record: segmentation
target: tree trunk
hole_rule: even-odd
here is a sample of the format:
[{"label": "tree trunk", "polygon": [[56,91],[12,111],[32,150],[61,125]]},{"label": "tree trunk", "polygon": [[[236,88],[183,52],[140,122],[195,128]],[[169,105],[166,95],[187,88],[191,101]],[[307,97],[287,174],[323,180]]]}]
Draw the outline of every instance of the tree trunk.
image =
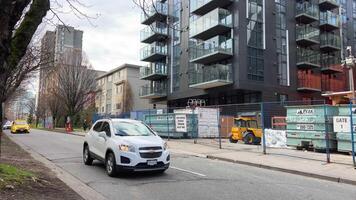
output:
[{"label": "tree trunk", "polygon": [[56,117],[54,116],[52,116],[52,120],[53,126],[52,126],[54,130],[56,127]]},{"label": "tree trunk", "polygon": [[0,102],[0,159],[1,157],[2,142],[3,126],[3,119],[4,121],[3,114],[3,109],[2,102]]}]

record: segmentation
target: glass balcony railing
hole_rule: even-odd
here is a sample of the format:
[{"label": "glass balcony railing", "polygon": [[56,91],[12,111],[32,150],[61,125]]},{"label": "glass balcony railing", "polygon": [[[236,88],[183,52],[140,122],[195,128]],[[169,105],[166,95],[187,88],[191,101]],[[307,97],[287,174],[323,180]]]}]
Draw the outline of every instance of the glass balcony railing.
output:
[{"label": "glass balcony railing", "polygon": [[297,3],[296,6],[296,18],[303,22],[310,22],[315,21],[319,19],[319,6],[311,2],[309,2],[303,1],[305,2]]},{"label": "glass balcony railing", "polygon": [[338,7],[339,7],[340,3],[340,0],[319,0],[319,5],[320,9],[325,10],[329,10],[334,9]]},{"label": "glass balcony railing", "polygon": [[159,42],[155,42],[142,48],[140,52],[140,57],[141,61],[152,62],[161,59],[167,55],[167,45],[164,43]]},{"label": "glass balcony railing", "polygon": [[232,14],[227,10],[221,8],[217,8],[217,9],[211,11],[205,15],[201,17],[190,23],[190,29],[189,31],[190,37],[205,40],[212,37],[213,36],[221,34],[226,31],[231,30],[232,26]]},{"label": "glass balcony railing", "polygon": [[310,26],[304,25],[306,26],[297,26],[296,29],[296,39],[302,41],[302,40],[306,40],[310,43],[319,43],[320,31],[319,29]]},{"label": "glass balcony railing", "polygon": [[320,65],[320,52],[312,50],[302,48],[298,48],[297,51],[297,64],[298,66],[315,67],[319,67]]},{"label": "glass balcony railing", "polygon": [[339,15],[329,11],[325,11],[327,12],[321,12],[320,15],[320,26],[332,26],[337,28],[340,27],[340,19]]},{"label": "glass balcony railing", "polygon": [[232,0],[190,0],[190,12],[198,15],[202,15],[218,7],[224,7],[232,3]]},{"label": "glass balcony railing", "polygon": [[190,87],[195,88],[207,89],[210,88],[217,87],[233,83],[232,66],[231,64],[229,65],[215,64],[217,65],[203,66],[195,70],[189,72],[189,83]]},{"label": "glass balcony railing", "polygon": [[149,98],[147,99],[159,98],[163,97],[167,95],[167,93],[166,88],[167,90],[166,83],[164,82],[152,82],[152,83],[141,87],[139,92],[139,96],[142,98]]},{"label": "glass balcony railing", "polygon": [[190,51],[190,61],[192,62],[204,64],[209,64],[207,63],[225,59],[226,59],[232,56],[233,54],[233,39],[228,37],[222,36],[219,35],[204,42],[191,44]]},{"label": "glass balcony railing", "polygon": [[167,24],[160,22],[154,22],[152,25],[148,26],[141,30],[140,35],[141,42],[146,42],[151,43],[156,40],[159,39],[160,36],[167,36],[168,32]]},{"label": "glass balcony railing", "polygon": [[320,35],[320,48],[324,50],[330,51],[335,50],[339,50],[341,47],[341,43],[340,36],[330,33],[325,33]]},{"label": "glass balcony railing", "polygon": [[335,56],[336,55],[323,54],[321,57],[321,70],[325,72],[325,71],[330,72],[343,72],[342,60],[339,54]]},{"label": "glass balcony railing", "polygon": [[145,12],[141,13],[141,23],[146,25],[150,24],[156,20],[157,20],[157,17],[163,16],[167,16],[168,12],[168,4],[160,1],[157,1],[152,4],[145,9]]},{"label": "glass balcony railing", "polygon": [[151,63],[150,65],[146,66],[140,68],[140,78],[143,79],[150,79],[154,80],[154,79],[167,76],[167,67],[166,63]]}]

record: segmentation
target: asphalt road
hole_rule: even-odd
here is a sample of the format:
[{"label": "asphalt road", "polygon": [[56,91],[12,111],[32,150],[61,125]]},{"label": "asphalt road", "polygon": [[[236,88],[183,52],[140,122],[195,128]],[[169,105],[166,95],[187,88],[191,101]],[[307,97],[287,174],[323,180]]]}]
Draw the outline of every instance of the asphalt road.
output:
[{"label": "asphalt road", "polygon": [[33,130],[30,134],[11,135],[19,140],[25,145],[48,159],[109,199],[132,200],[188,200],[192,199],[196,200],[200,199],[209,200],[223,199],[256,200],[287,200],[295,199],[308,200],[333,200],[337,199],[344,200],[356,200],[356,187],[349,185],[331,182],[295,175],[241,165],[180,154],[172,154],[171,168],[166,171],[164,175],[146,173],[134,174],[111,178],[106,175],[103,164],[95,161],[94,166],[85,166],[82,162],[82,149],[83,137],[43,131]]}]

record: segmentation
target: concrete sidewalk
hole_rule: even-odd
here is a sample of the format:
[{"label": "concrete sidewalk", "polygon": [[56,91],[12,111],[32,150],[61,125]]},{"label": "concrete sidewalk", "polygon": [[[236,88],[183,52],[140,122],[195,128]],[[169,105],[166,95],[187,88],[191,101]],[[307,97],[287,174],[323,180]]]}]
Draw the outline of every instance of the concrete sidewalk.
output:
[{"label": "concrete sidewalk", "polygon": [[352,165],[352,160],[351,156],[341,155],[332,155],[332,158],[337,159],[338,163],[333,162],[328,164],[325,161],[325,154],[319,153],[307,152],[285,149],[268,149],[269,154],[265,155],[263,154],[260,146],[255,146],[240,144],[231,144],[236,146],[228,149],[225,144],[224,148],[219,150],[218,146],[205,145],[202,140],[198,140],[198,144],[194,144],[191,140],[169,140],[169,149],[173,152],[193,155],[226,161],[274,170],[312,177],[338,182],[356,185],[356,170]]}]

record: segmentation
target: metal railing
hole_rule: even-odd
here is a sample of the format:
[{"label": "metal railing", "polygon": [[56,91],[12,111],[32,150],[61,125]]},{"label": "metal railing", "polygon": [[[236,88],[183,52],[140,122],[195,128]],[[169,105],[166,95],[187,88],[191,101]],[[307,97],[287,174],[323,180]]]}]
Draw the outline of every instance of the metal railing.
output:
[{"label": "metal railing", "polygon": [[232,55],[233,51],[233,42],[232,38],[224,37],[226,36],[220,36],[220,35],[212,38],[204,42],[200,43],[194,43],[190,48],[190,60],[194,60],[200,58],[200,57],[204,57],[210,54],[215,54],[213,53],[219,52],[223,53],[230,54]]},{"label": "metal railing", "polygon": [[142,41],[156,34],[166,35],[168,34],[168,30],[167,25],[168,24],[160,22],[156,22],[151,25],[146,27],[140,31],[140,37],[141,41]]},{"label": "metal railing", "polygon": [[229,84],[233,83],[232,72],[232,64],[228,65],[216,64],[217,65],[203,66],[193,71],[190,71],[189,76],[189,84],[192,85],[204,83],[212,81],[221,81],[226,83]]},{"label": "metal railing", "polygon": [[140,59],[142,60],[154,54],[158,54],[167,55],[167,45],[164,43],[159,42],[155,42],[153,43],[148,45],[142,48],[141,47],[140,54]]},{"label": "metal railing", "polygon": [[219,25],[227,26],[228,27],[232,27],[232,14],[227,10],[220,8],[215,8],[217,9],[211,11],[203,16],[190,23],[190,28],[189,33],[191,37],[198,34],[208,30],[213,27]]}]

